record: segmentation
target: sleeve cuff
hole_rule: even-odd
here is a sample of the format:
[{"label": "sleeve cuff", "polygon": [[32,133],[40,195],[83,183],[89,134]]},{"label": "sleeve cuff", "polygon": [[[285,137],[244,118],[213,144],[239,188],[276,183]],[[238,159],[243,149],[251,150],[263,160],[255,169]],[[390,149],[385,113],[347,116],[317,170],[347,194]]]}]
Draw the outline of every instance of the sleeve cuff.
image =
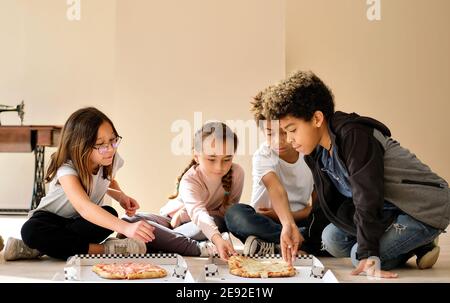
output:
[{"label": "sleeve cuff", "polygon": [[356,259],[359,260],[368,259],[370,257],[379,257],[379,252],[374,250],[370,250],[366,251],[356,252]]}]

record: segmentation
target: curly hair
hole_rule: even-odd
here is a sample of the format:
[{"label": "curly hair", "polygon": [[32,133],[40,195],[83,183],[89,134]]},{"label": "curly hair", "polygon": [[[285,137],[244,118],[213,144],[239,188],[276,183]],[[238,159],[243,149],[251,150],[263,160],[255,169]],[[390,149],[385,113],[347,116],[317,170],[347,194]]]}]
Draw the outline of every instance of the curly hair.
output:
[{"label": "curly hair", "polygon": [[251,104],[250,111],[253,115],[255,121],[259,126],[259,122],[262,120],[266,120],[265,116],[263,114],[263,110],[264,110],[263,106],[263,102],[262,98],[263,94],[263,91],[259,91],[255,97],[253,97],[253,101],[249,103]]},{"label": "curly hair", "polygon": [[260,97],[262,105],[262,115],[269,119],[278,120],[288,115],[308,121],[310,121],[316,111],[321,111],[328,121],[334,112],[334,97],[332,91],[324,84],[320,78],[310,71],[297,71],[284,80],[275,85],[267,87],[262,93]]}]

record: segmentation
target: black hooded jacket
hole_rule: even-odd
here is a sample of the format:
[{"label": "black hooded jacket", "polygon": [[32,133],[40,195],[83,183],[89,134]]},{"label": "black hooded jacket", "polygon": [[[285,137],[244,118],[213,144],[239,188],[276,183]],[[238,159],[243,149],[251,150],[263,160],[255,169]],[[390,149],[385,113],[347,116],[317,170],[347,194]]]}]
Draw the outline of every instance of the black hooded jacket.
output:
[{"label": "black hooded jacket", "polygon": [[326,173],[321,170],[323,166],[321,159],[323,147],[319,146],[314,152],[304,158],[312,172],[319,200],[320,206],[330,222],[347,232],[357,237],[358,247],[357,258],[362,259],[372,256],[379,256],[379,241],[385,230],[394,219],[394,214],[389,216],[383,215],[384,195],[383,189],[384,171],[384,150],[380,143],[373,135],[374,128],[378,130],[385,136],[390,136],[390,131],[385,125],[378,121],[367,117],[362,117],[354,113],[349,114],[337,111],[328,122],[331,140],[336,149],[339,158],[346,168],[349,174],[349,180],[352,190],[352,198],[345,197],[338,192]]}]

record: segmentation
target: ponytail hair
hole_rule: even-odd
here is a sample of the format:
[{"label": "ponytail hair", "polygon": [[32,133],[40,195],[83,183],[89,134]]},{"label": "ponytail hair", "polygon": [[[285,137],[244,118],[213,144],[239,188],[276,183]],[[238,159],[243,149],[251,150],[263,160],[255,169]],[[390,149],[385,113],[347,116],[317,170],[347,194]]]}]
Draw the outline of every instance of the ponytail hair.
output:
[{"label": "ponytail hair", "polygon": [[222,204],[222,208],[223,206],[224,210],[227,210],[230,205],[230,197],[231,191],[233,170],[232,167],[230,169],[225,176],[222,177],[222,185],[225,191],[225,195]]},{"label": "ponytail hair", "polygon": [[176,188],[176,192],[168,197],[170,199],[174,199],[178,196],[179,192],[179,188],[181,180],[183,176],[192,166],[196,166],[197,164],[195,160],[196,159],[192,159],[191,161],[181,174],[177,177]]}]

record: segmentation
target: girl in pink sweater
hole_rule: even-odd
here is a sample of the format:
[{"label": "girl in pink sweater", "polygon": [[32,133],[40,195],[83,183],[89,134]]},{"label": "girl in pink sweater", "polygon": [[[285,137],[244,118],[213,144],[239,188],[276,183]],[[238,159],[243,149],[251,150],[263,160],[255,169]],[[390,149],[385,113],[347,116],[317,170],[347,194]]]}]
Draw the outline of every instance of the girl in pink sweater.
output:
[{"label": "girl in pink sweater", "polygon": [[229,255],[236,254],[228,236],[224,216],[230,206],[239,202],[242,192],[244,180],[244,172],[241,166],[233,162],[233,157],[236,151],[238,140],[236,135],[226,124],[219,122],[212,122],[204,125],[194,136],[193,159],[178,178],[176,192],[161,210],[160,215],[139,215],[134,218],[146,218],[155,228],[155,240],[147,245],[148,250],[155,251],[160,250],[188,255],[195,255],[206,256],[213,243],[221,258],[227,260]]}]

